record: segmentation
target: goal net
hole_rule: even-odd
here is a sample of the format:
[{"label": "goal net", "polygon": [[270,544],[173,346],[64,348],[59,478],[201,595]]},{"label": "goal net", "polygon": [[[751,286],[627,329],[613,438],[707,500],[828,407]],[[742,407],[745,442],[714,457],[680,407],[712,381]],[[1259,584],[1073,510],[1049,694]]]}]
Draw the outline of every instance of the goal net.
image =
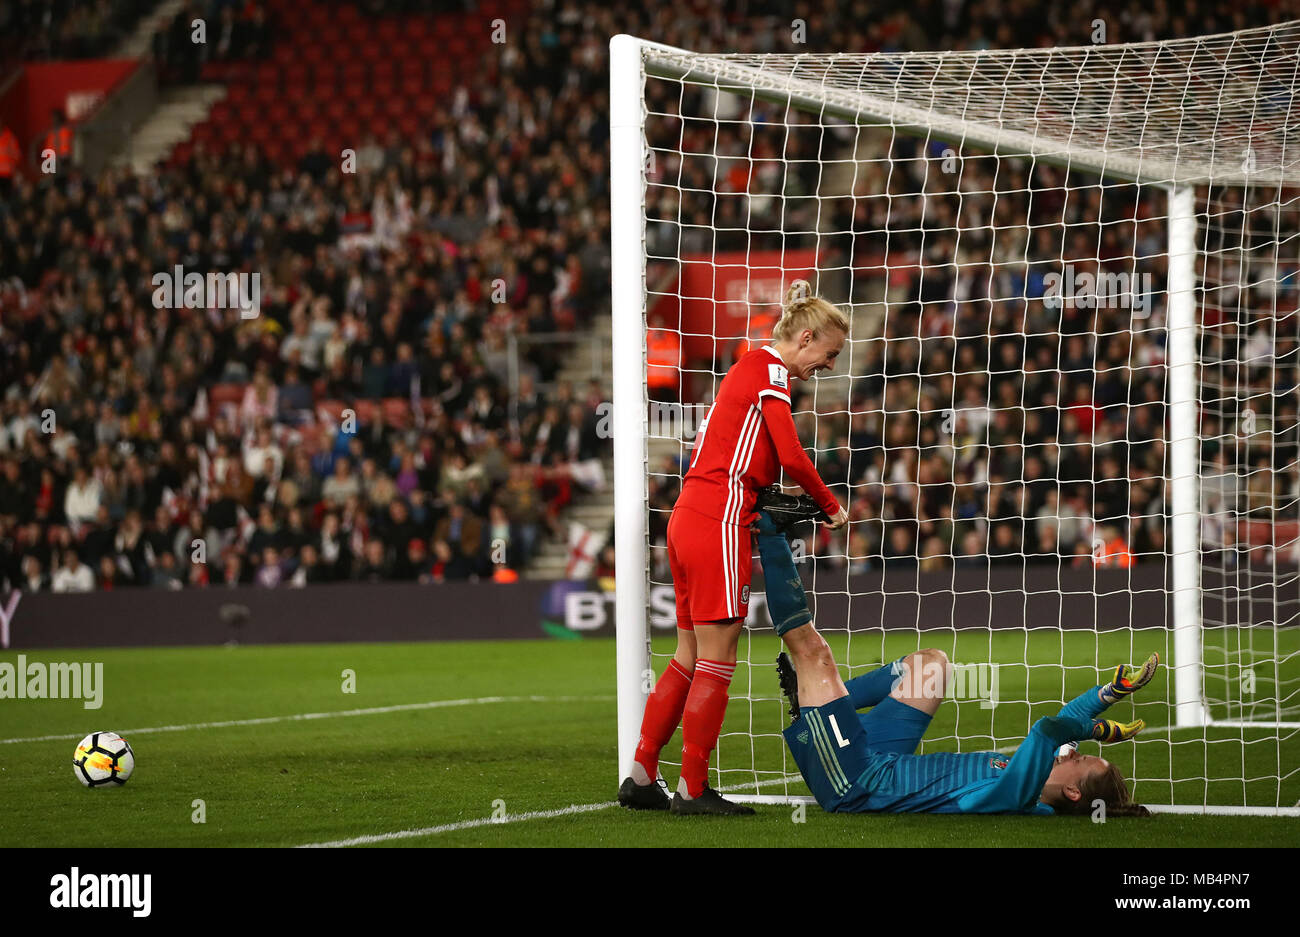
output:
[{"label": "goal net", "polygon": [[[1263,29],[1158,43],[956,53],[702,55],[619,35],[611,43],[611,165],[619,775],[627,775],[646,696],[674,648],[665,530],[700,420],[727,369],[745,350],[767,342],[787,284],[800,277],[851,315],[852,331],[834,372],[794,388],[795,421],[820,473],[852,513],[843,531],[815,530],[793,544],[816,616],[847,678],[931,646],[949,654],[955,677],[919,751],[1013,750],[1035,722],[1124,664],[1159,651],[1167,668],[1130,705],[1148,728],[1134,740],[1104,749],[1152,809],[1300,815],[1300,468],[1297,457],[1300,170],[1291,140],[1300,63],[1300,22]],[[777,650],[755,563],[754,594],[710,783],[738,798],[790,800],[808,795],[779,733],[787,723],[773,665]]]}]

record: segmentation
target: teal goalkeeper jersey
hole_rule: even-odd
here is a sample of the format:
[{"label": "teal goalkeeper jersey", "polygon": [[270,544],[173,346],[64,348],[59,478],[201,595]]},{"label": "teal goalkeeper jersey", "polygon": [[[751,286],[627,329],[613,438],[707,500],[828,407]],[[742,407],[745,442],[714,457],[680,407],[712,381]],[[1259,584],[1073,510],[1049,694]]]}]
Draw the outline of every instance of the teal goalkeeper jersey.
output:
[{"label": "teal goalkeeper jersey", "polygon": [[871,753],[867,766],[834,809],[849,812],[1022,813],[1053,815],[1053,810],[1038,800],[1060,745],[1090,738],[1095,717],[1107,707],[1098,697],[1099,687],[1093,687],[1064,706],[1057,716],[1040,718],[1011,758],[996,752],[942,753],[909,756],[895,753]]}]

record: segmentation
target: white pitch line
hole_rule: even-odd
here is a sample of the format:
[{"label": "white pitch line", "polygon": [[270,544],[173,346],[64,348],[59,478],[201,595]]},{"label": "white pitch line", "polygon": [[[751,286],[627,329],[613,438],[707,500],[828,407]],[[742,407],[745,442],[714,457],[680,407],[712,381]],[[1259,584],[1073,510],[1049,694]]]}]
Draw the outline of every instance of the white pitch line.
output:
[{"label": "white pitch line", "polygon": [[379,834],[366,835],[343,840],[305,844],[297,848],[339,848],[427,836],[492,825],[499,825],[536,819],[544,819],[597,811],[617,806],[617,802],[574,805],[563,808],[502,816],[498,818],[486,817],[430,827]]},{"label": "white pitch line", "polygon": [[[348,839],[300,845],[296,848],[338,848],[429,836],[492,825],[500,825],[537,819],[543,819],[592,812],[617,806],[617,801],[607,802],[569,805],[569,807],[494,817],[485,817],[422,828],[379,834],[364,835]],[[757,787],[787,783],[792,780],[802,780],[801,775],[786,775],[779,778],[757,781]],[[720,792],[728,792],[754,787],[752,782],[724,786],[716,789]]]},{"label": "white pitch line", "polygon": [[[615,696],[498,696],[430,701],[426,702],[340,711],[305,713],[246,719],[128,729],[119,731],[122,736],[133,736],[147,734],[257,725],[347,717],[464,706],[501,703],[604,702],[613,701]],[[76,740],[80,736],[57,734],[43,736],[0,739],[0,744],[8,744],[62,740]]]}]

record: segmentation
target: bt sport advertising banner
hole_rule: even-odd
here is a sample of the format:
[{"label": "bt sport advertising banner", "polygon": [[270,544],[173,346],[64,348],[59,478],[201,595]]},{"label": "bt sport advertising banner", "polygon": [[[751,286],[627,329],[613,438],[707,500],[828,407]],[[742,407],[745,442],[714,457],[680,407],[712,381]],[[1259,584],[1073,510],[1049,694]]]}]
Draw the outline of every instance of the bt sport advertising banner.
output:
[{"label": "bt sport advertising banner", "polygon": [[[579,581],[461,582],[425,585],[413,583],[325,584],[304,588],[216,587],[179,591],[129,589],[79,594],[9,593],[0,597],[0,647],[14,648],[299,643],[367,641],[376,642],[613,637],[615,595],[611,579]],[[1169,623],[1172,582],[1165,564],[1145,564],[1126,569],[1032,567],[870,571],[836,580],[844,587],[820,596],[810,593],[815,619],[822,627],[855,631],[1053,627],[1107,630]],[[653,634],[671,634],[676,625],[672,584],[652,583],[648,589],[646,619]],[[1271,590],[1260,608],[1225,600],[1204,610],[1208,619],[1225,622],[1259,620],[1271,605]],[[747,626],[756,631],[771,629],[759,576],[755,576]],[[1223,573],[1204,569],[1206,600],[1221,593]],[[1290,576],[1284,601],[1300,603],[1299,579]]]}]

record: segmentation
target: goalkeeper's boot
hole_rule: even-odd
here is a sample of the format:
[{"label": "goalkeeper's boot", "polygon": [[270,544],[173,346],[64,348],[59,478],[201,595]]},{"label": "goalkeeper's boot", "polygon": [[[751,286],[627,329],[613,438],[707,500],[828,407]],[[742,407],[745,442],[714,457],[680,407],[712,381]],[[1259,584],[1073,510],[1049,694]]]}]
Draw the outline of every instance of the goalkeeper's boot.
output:
[{"label": "goalkeeper's boot", "polygon": [[729,816],[752,815],[756,812],[750,806],[726,800],[716,791],[711,788],[705,787],[700,796],[688,799],[682,796],[680,792],[674,794],[671,804],[671,814],[676,815],[710,815]]},{"label": "goalkeeper's boot", "polygon": [[789,534],[805,521],[817,521],[828,524],[831,520],[809,495],[803,494],[797,496],[785,494],[777,486],[769,486],[758,490],[754,507],[754,511],[766,513],[771,532]]},{"label": "goalkeeper's boot", "polygon": [[789,704],[789,712],[792,723],[798,721],[800,714],[800,707],[798,697],[798,687],[797,674],[787,653],[782,651],[776,660],[777,672],[781,690]]},{"label": "goalkeeper's boot", "polygon": [[1092,732],[1092,738],[1103,743],[1109,743],[1129,740],[1138,734],[1145,726],[1144,720],[1138,719],[1130,723],[1122,723],[1112,720],[1100,720],[1094,721]]},{"label": "goalkeeper's boot", "polygon": [[1117,667],[1112,681],[1101,689],[1100,696],[1107,705],[1111,705],[1139,690],[1149,682],[1155,674],[1159,666],[1160,660],[1158,653],[1153,653],[1138,670],[1132,670],[1126,665],[1122,664]]},{"label": "goalkeeper's boot", "polygon": [[618,794],[618,802],[621,806],[632,809],[661,811],[670,809],[671,800],[667,792],[667,784],[661,777],[646,785],[637,785],[629,775],[621,784]]}]

